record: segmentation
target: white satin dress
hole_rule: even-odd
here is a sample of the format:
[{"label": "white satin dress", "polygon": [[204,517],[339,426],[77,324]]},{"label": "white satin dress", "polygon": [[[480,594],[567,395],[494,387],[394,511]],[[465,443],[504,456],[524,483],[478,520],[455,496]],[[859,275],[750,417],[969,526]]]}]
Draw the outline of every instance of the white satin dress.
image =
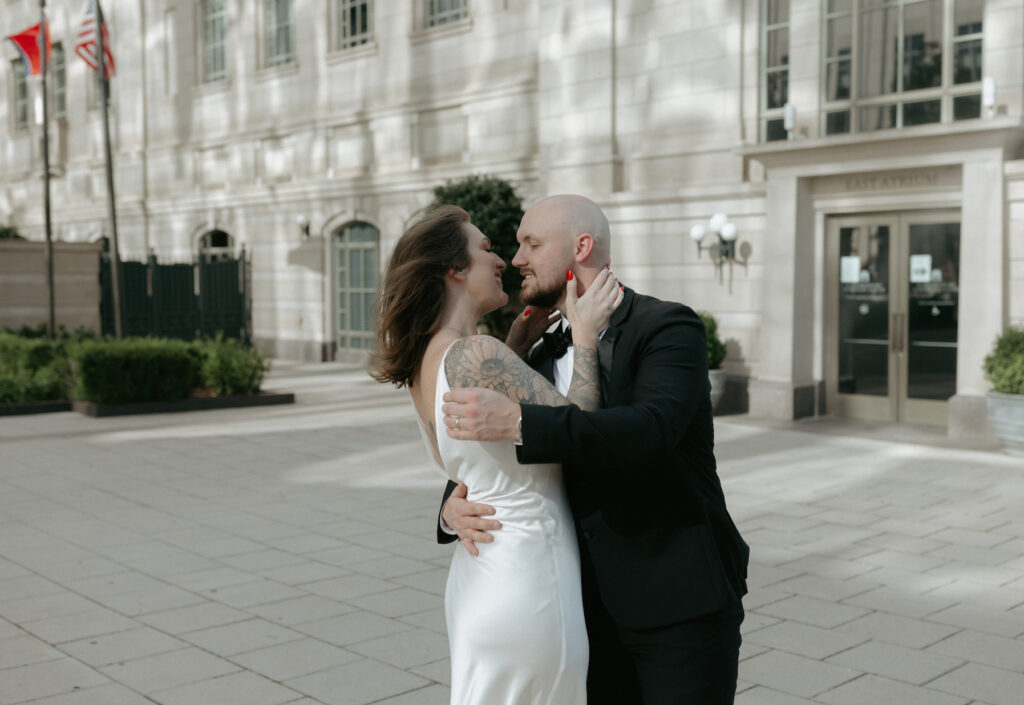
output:
[{"label": "white satin dress", "polygon": [[[442,360],[436,384],[435,415],[440,461],[447,478],[467,484],[470,501],[492,504],[502,525],[491,543],[478,543],[479,557],[472,557],[460,543],[456,545],[446,587],[446,618],[451,658],[451,705],[585,705],[588,644],[582,605],[578,546],[558,464],[520,465],[512,442],[473,442],[450,439],[444,430],[442,398],[449,388]],[[419,422],[429,453],[437,459],[424,426]]]}]

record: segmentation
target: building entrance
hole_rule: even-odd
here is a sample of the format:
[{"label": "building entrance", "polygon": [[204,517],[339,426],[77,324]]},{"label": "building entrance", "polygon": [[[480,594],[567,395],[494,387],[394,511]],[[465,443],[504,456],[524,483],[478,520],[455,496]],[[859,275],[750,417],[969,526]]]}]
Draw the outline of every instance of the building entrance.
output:
[{"label": "building entrance", "polygon": [[829,309],[826,343],[830,406],[844,416],[872,420],[947,425],[947,400],[956,393],[959,284],[960,215],[957,211],[917,213],[888,213],[851,217],[834,217],[827,220],[826,239]]}]

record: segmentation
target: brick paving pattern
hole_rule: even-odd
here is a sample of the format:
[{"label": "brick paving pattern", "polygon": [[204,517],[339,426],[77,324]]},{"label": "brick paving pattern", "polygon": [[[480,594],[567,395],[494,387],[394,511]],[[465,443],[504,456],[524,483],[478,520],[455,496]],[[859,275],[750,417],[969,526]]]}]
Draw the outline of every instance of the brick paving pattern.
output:
[{"label": "brick paving pattern", "polygon": [[[95,419],[69,413],[0,419],[0,704],[65,705],[318,705],[439,705],[448,702],[448,665],[442,591],[452,548],[436,546],[432,538],[442,478],[426,461],[406,393],[376,384],[354,365],[278,363],[266,387],[297,392],[296,406]],[[955,447],[928,433],[823,422],[772,425],[740,416],[716,420],[719,466],[734,517],[753,550],[737,701],[738,705],[1020,705],[1024,698],[1024,462],[989,450]]]}]

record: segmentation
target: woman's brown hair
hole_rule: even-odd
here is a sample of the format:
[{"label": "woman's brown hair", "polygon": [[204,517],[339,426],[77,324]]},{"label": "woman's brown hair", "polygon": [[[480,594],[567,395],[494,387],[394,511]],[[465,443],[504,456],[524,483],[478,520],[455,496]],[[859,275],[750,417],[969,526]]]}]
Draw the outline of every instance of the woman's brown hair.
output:
[{"label": "woman's brown hair", "polygon": [[444,205],[431,210],[405,232],[396,244],[386,270],[375,308],[376,345],[371,357],[369,372],[376,381],[393,383],[396,387],[411,386],[430,339],[439,327],[446,297],[445,276],[451,268],[461,269],[469,265],[468,242],[463,225],[470,222],[470,215],[458,206]]}]

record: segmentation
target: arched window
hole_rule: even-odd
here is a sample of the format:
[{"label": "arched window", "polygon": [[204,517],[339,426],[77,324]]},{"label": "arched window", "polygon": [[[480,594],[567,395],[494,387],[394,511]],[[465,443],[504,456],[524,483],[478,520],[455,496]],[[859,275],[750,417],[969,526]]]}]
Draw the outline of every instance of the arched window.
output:
[{"label": "arched window", "polygon": [[378,231],[374,226],[363,222],[353,222],[335,231],[335,252],[337,345],[339,350],[365,350],[371,347],[373,336],[373,308],[378,278]]},{"label": "arched window", "polygon": [[234,258],[234,242],[232,237],[226,232],[219,230],[211,230],[202,236],[199,243],[199,253],[204,257],[207,262],[212,262]]}]

